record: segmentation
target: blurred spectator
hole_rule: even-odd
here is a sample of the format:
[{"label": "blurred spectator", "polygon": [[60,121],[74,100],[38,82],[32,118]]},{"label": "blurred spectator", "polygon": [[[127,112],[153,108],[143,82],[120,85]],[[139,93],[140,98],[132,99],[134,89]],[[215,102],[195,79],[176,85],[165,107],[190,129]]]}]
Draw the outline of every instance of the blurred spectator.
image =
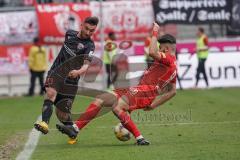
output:
[{"label": "blurred spectator", "polygon": [[196,76],[196,80],[195,87],[197,87],[200,76],[200,73],[202,73],[205,81],[206,83],[207,88],[208,86],[208,80],[205,69],[205,63],[207,59],[208,55],[208,38],[204,33],[204,29],[201,27],[198,28],[197,36],[198,36],[196,44],[196,51],[198,59],[198,64]]},{"label": "blurred spectator", "polygon": [[3,7],[5,5],[5,1],[4,0],[0,0],[0,7]]},{"label": "blurred spectator", "polygon": [[52,3],[54,1],[52,0],[36,0],[37,2],[37,3],[41,4],[42,3]]},{"label": "blurred spectator", "polygon": [[116,81],[118,74],[116,66],[112,63],[113,58],[117,53],[117,47],[115,43],[114,42],[116,39],[115,34],[114,32],[110,32],[107,39],[104,47],[103,62],[105,65],[107,76],[107,88],[109,89],[111,84],[114,84],[115,80]]},{"label": "blurred spectator", "polygon": [[29,60],[28,62],[31,76],[30,81],[30,86],[28,94],[28,96],[32,96],[34,93],[35,85],[35,81],[37,77],[39,79],[40,87],[41,85],[40,95],[42,95],[44,91],[43,92],[44,83],[43,85],[44,74],[47,68],[47,57],[46,50],[44,47],[40,46],[38,42],[38,38],[35,38],[34,41],[34,45],[30,48],[29,55]]},{"label": "blurred spectator", "polygon": [[[181,84],[181,77],[180,79],[178,72],[177,74],[177,79],[179,86],[180,90],[183,90],[183,88]],[[176,58],[178,62],[178,53],[176,49]]]}]

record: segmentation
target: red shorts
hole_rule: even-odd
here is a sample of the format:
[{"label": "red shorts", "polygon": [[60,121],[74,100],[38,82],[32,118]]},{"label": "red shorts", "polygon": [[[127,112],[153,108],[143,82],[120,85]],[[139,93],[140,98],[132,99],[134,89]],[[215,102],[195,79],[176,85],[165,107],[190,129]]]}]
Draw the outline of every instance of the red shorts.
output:
[{"label": "red shorts", "polygon": [[137,109],[143,109],[150,105],[157,95],[158,95],[156,90],[155,89],[151,90],[152,89],[146,88],[141,86],[140,88],[138,87],[134,87],[126,89],[121,89],[115,90],[113,91],[117,94],[117,98],[120,99],[121,97],[124,101],[126,98],[126,102],[129,106],[129,110],[128,111],[130,112]]}]

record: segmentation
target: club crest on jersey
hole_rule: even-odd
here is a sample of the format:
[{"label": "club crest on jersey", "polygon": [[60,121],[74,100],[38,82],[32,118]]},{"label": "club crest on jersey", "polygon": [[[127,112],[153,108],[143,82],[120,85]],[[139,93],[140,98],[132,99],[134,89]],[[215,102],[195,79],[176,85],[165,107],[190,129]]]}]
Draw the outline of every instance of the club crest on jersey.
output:
[{"label": "club crest on jersey", "polygon": [[130,88],[130,92],[132,95],[136,95],[138,93],[138,89],[133,87]]},{"label": "club crest on jersey", "polygon": [[89,57],[93,57],[94,53],[95,52],[91,51],[89,53]]},{"label": "club crest on jersey", "polygon": [[80,42],[77,46],[77,49],[83,49],[84,47],[85,46],[81,43]]}]

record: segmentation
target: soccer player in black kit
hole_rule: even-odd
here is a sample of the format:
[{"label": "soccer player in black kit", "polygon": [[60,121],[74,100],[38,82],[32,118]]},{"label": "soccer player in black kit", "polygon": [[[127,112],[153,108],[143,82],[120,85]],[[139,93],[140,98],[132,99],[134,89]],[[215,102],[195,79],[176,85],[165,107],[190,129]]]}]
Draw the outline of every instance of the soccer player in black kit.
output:
[{"label": "soccer player in black kit", "polygon": [[[77,87],[80,76],[84,74],[87,70],[93,57],[93,53],[95,49],[94,43],[91,39],[91,37],[95,31],[99,20],[97,17],[87,17],[82,23],[79,31],[68,30],[65,35],[65,40],[63,45],[51,68],[48,73],[45,84],[45,89],[46,91],[45,98],[42,109],[42,121],[34,123],[34,126],[37,130],[42,132],[43,134],[47,134],[49,130],[48,126],[53,110],[53,105],[57,106],[56,107],[56,113],[58,117],[63,113],[70,112],[73,101],[75,96],[77,92]],[[68,119],[68,121],[61,122],[66,125],[73,125],[70,117],[64,117],[64,119]],[[71,116],[68,113],[67,116]]]}]

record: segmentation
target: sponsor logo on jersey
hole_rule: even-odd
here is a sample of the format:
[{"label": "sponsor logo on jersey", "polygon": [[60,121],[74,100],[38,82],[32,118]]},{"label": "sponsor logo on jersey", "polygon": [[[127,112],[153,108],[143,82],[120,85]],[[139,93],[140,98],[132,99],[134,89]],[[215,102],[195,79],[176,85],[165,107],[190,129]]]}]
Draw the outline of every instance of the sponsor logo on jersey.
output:
[{"label": "sponsor logo on jersey", "polygon": [[132,87],[129,89],[131,94],[134,95],[136,95],[137,94],[139,90],[136,88]]},{"label": "sponsor logo on jersey", "polygon": [[89,57],[92,57],[94,55],[94,51],[90,51],[89,53]]},{"label": "sponsor logo on jersey", "polygon": [[77,46],[77,50],[78,49],[80,50],[84,48],[84,45],[81,43],[80,42]]}]

